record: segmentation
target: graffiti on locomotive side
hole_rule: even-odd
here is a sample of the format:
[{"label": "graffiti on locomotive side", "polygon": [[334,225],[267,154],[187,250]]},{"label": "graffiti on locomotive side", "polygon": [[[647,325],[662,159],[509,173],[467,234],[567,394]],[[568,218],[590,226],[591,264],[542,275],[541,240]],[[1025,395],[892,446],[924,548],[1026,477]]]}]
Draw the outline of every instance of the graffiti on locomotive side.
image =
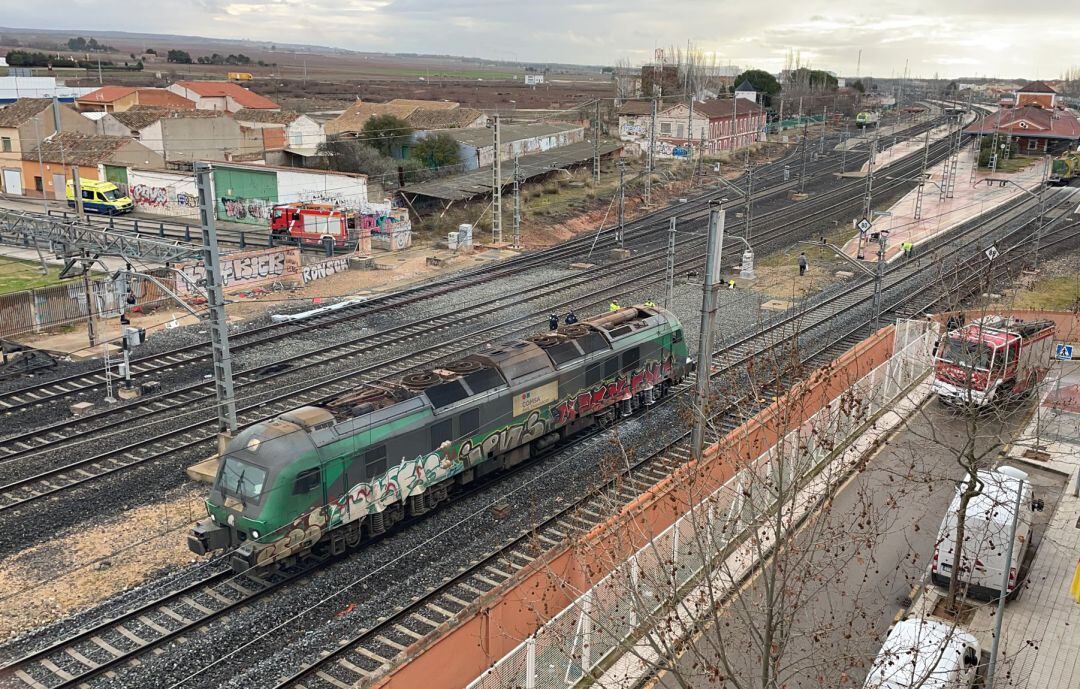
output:
[{"label": "graffiti on locomotive side", "polygon": [[481,462],[487,457],[504,453],[540,437],[547,432],[547,426],[538,410],[534,410],[520,423],[509,425],[490,434],[480,441],[474,443],[472,439],[467,439],[462,442],[457,453],[458,458],[464,465],[471,466]]},{"label": "graffiti on locomotive side", "polygon": [[670,376],[672,367],[671,360],[663,362],[650,362],[631,373],[600,384],[590,390],[568,396],[551,409],[551,415],[557,424],[569,423],[578,417],[603,409],[615,402],[628,398],[646,387],[654,387]]}]

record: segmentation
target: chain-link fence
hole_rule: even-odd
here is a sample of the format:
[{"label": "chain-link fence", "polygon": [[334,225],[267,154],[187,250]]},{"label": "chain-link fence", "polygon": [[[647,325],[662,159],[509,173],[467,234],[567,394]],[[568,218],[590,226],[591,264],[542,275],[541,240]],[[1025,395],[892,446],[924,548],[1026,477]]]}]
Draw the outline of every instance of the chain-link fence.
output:
[{"label": "chain-link fence", "polygon": [[930,370],[930,349],[935,333],[927,321],[905,321],[897,324],[892,356],[783,437],[778,442],[597,583],[469,685],[467,689],[569,689],[640,632],[643,625],[671,630],[677,624],[675,612],[705,606],[709,601],[686,599],[688,585],[703,575],[724,574],[717,562],[729,547],[758,525],[762,516],[777,507],[785,490],[818,476],[828,485],[841,477],[845,463],[834,461],[846,443],[863,430],[866,420],[891,404]]}]

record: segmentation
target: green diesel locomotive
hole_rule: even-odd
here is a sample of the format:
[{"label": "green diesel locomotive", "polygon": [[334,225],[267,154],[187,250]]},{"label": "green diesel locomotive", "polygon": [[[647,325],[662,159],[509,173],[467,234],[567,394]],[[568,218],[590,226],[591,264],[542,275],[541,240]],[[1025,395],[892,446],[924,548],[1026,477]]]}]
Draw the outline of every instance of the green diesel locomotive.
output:
[{"label": "green diesel locomotive", "polygon": [[231,566],[238,571],[304,555],[316,546],[336,554],[384,532],[406,517],[421,515],[451,497],[455,488],[496,471],[514,466],[594,424],[607,424],[655,402],[688,373],[690,364],[681,324],[673,314],[659,307],[633,306],[522,340],[503,343],[428,371],[408,375],[397,381],[366,385],[320,406],[304,406],[244,429],[228,444],[206,503],[209,517],[198,522],[187,540],[195,553],[232,548]]}]

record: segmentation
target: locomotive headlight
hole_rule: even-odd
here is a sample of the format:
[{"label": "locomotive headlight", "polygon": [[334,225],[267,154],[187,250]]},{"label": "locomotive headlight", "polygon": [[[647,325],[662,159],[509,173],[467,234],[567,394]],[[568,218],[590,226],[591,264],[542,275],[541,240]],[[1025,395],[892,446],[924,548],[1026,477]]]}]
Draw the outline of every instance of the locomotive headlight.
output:
[{"label": "locomotive headlight", "polygon": [[260,536],[259,532],[256,530],[252,530],[251,533],[252,538],[257,540]]},{"label": "locomotive headlight", "polygon": [[212,523],[216,525],[218,524],[218,521],[215,514],[210,514],[210,519]]},{"label": "locomotive headlight", "polygon": [[229,526],[234,526],[235,524],[235,515],[231,514],[229,514],[227,518],[227,522]]}]

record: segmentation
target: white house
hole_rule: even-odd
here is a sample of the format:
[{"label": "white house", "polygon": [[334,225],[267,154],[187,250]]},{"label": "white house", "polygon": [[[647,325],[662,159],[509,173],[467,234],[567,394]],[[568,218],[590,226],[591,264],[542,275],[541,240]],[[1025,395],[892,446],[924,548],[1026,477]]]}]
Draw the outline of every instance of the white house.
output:
[{"label": "white house", "polygon": [[756,103],[758,102],[758,93],[755,88],[748,80],[744,79],[735,89],[735,94],[736,98],[746,99]]},{"label": "white house", "polygon": [[290,111],[274,111],[244,108],[232,116],[240,125],[253,129],[269,129],[284,127],[284,148],[297,153],[313,152],[326,138],[322,125],[307,115]]}]

